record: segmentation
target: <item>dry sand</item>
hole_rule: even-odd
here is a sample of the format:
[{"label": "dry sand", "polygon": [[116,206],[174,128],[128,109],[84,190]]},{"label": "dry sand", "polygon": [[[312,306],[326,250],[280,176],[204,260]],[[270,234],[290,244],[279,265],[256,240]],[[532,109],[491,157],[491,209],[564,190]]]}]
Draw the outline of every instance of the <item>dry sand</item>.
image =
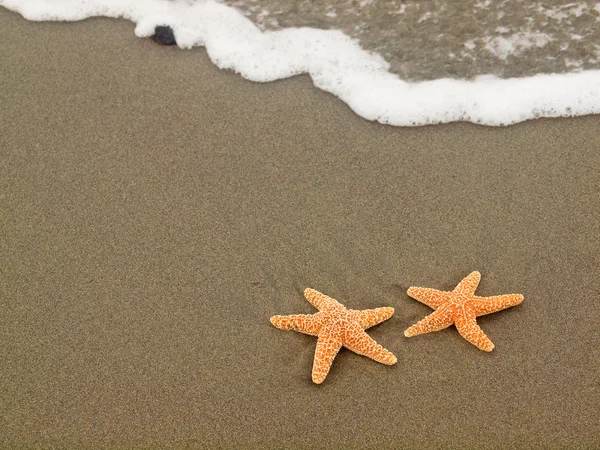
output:
[{"label": "dry sand", "polygon": [[[79,23],[33,23],[0,9],[1,84],[0,147],[0,443],[1,447],[200,446],[286,447],[290,446],[515,447],[590,447],[599,446],[600,250],[600,130],[598,117],[536,121],[506,128],[488,128],[467,124],[397,129],[362,120],[335,98],[314,88],[307,76],[261,85],[213,67],[203,50],[183,51],[135,38],[130,22],[97,18]],[[300,292],[309,285],[354,308],[395,306],[396,316],[369,331],[374,338],[398,356],[398,364],[390,368],[343,349],[323,386],[314,385],[309,378],[316,338],[275,329],[268,321],[271,315],[315,312]],[[463,340],[454,328],[407,340],[402,331],[432,311],[406,295],[411,284],[449,290],[473,269],[483,272],[478,295],[522,293],[526,299],[520,306],[478,319],[497,349],[486,354]]]}]

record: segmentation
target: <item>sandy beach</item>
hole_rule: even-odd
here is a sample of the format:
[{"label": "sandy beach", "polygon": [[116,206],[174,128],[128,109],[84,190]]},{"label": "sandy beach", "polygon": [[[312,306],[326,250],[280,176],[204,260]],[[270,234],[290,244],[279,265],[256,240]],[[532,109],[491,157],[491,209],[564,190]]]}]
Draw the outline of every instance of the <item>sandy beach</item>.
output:
[{"label": "sandy beach", "polygon": [[[135,37],[131,22],[100,18],[74,23],[33,23],[0,7],[0,255],[0,448],[333,447],[470,448],[597,448],[600,444],[600,277],[600,116],[532,121],[501,129],[464,123],[399,129],[365,121],[334,97],[316,89],[306,75],[268,84],[253,83],[213,65],[203,49],[182,50]],[[394,306],[396,315],[368,333],[399,358],[396,366],[386,366],[342,349],[323,385],[314,385],[310,378],[316,338],[274,328],[268,321],[272,315],[316,312],[301,294],[305,287],[318,289],[354,309]],[[409,285],[449,290],[474,269],[483,273],[478,295],[524,294],[522,305],[477,319],[496,347],[492,353],[482,352],[461,338],[455,328],[407,339],[402,332],[432,310],[405,294]]]}]

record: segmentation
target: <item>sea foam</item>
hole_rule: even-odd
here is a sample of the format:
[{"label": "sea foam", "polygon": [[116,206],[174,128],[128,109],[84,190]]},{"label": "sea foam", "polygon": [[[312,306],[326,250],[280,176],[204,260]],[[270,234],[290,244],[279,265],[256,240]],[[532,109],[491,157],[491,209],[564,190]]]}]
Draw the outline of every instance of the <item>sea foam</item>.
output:
[{"label": "sea foam", "polygon": [[470,80],[441,79],[421,82],[408,83],[388,71],[389,65],[381,56],[365,51],[353,40],[340,31],[305,28],[289,28],[277,31],[262,31],[235,9],[211,0],[200,1],[168,0],[0,0],[0,5],[19,13],[30,21],[74,21],[96,16],[125,18],[136,23],[135,34],[141,38],[152,35],[156,26],[165,25],[172,26],[179,47],[205,46],[210,59],[220,68],[233,70],[245,78],[258,82],[268,82],[304,73],[309,74],[317,87],[337,96],[362,117],[391,125],[406,126],[465,121],[488,125],[506,125],[541,117],[573,116],[600,113],[600,71],[592,70],[567,74],[541,74],[531,77],[507,79],[485,76]]}]

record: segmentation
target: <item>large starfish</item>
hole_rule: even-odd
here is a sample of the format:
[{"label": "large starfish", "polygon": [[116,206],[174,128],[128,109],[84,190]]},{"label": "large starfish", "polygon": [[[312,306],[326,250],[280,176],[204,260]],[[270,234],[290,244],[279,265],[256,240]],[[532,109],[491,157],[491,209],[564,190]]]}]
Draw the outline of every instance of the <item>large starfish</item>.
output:
[{"label": "large starfish", "polygon": [[524,298],[521,294],[511,294],[488,297],[481,297],[473,295],[479,283],[481,276],[479,272],[474,271],[461,281],[452,292],[442,291],[428,288],[412,287],[407,290],[408,295],[436,310],[425,318],[409,328],[404,333],[406,337],[410,337],[444,329],[454,324],[462,337],[480,349],[489,352],[493,350],[494,345],[477,324],[476,317],[496,312],[520,304]]},{"label": "large starfish", "polygon": [[356,310],[348,309],[337,301],[315,290],[308,288],[304,291],[305,298],[320,311],[312,315],[306,314],[290,315],[284,316],[278,315],[271,317],[270,321],[275,327],[285,330],[292,330],[318,337],[315,354],[312,373],[312,381],[318,385],[324,381],[330,369],[332,362],[342,346],[383,364],[392,365],[397,362],[397,358],[371,338],[364,330],[389,319],[394,313],[394,308],[388,307],[364,310]]}]

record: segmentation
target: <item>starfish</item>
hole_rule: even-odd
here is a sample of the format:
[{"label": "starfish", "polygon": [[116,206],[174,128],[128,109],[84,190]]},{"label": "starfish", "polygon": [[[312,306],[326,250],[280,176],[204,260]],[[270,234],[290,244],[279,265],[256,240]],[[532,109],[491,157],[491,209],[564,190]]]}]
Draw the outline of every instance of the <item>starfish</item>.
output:
[{"label": "starfish", "polygon": [[371,338],[364,330],[380,323],[390,318],[394,313],[394,308],[384,307],[374,309],[360,310],[347,309],[344,305],[329,297],[315,290],[308,288],[304,291],[305,298],[320,312],[313,314],[303,314],[282,316],[278,315],[271,317],[270,321],[276,327],[283,330],[291,330],[311,335],[318,336],[312,372],[312,381],[317,384],[322,383],[325,379],[336,355],[343,346],[358,354],[366,356],[384,364],[391,365],[397,363],[397,358]]},{"label": "starfish", "polygon": [[407,290],[408,295],[436,310],[425,318],[409,328],[404,333],[406,337],[410,337],[444,329],[454,324],[462,337],[480,349],[489,352],[493,351],[494,345],[477,324],[476,317],[496,312],[520,304],[524,298],[521,294],[511,294],[488,297],[481,297],[473,295],[479,283],[481,276],[479,272],[474,271],[461,281],[452,292],[442,291],[428,288],[412,287]]}]

